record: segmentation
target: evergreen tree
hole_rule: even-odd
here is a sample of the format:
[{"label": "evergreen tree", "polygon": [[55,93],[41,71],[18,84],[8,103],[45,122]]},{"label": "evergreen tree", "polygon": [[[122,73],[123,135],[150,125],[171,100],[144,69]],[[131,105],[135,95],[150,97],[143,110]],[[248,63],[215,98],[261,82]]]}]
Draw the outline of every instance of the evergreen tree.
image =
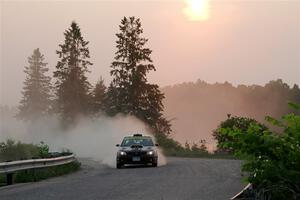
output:
[{"label": "evergreen tree", "polygon": [[49,111],[51,107],[51,93],[50,95],[51,89],[51,78],[45,74],[49,69],[45,66],[48,64],[44,62],[44,55],[39,51],[39,47],[33,51],[33,55],[30,57],[28,59],[29,66],[25,66],[26,78],[24,82],[23,92],[22,90],[23,97],[21,101],[20,100],[19,112],[17,115],[18,118],[25,120],[35,120],[41,117],[46,115]]},{"label": "evergreen tree", "polygon": [[98,113],[104,110],[104,108],[106,100],[106,87],[104,83],[104,81],[101,76],[100,78],[101,79],[97,82],[92,94],[93,96],[93,112]]},{"label": "evergreen tree", "polygon": [[87,67],[93,64],[88,60],[90,58],[89,54],[89,50],[87,46],[89,42],[85,41],[82,36],[80,28],[76,22],[72,22],[71,27],[64,32],[65,39],[64,44],[59,45],[60,49],[57,53],[60,59],[56,66],[56,71],[54,72],[54,76],[57,80],[56,82],[57,108],[57,112],[60,113],[65,122],[69,122],[71,123],[80,115],[87,115],[90,111],[90,103],[91,99],[89,91],[90,85],[85,74],[89,72]]},{"label": "evergreen tree", "polygon": [[162,114],[163,108],[162,102],[164,95],[159,89],[158,85],[148,83],[146,76],[148,72],[155,69],[150,56],[152,51],[148,48],[145,47],[148,39],[142,37],[143,29],[142,30],[140,19],[133,17],[128,18],[124,17],[121,21],[120,32],[116,34],[117,38],[117,51],[115,54],[115,58],[111,66],[111,73],[113,79],[108,89],[108,101],[107,108],[108,114],[113,115],[119,113],[130,114],[135,116],[145,122],[157,133],[170,133],[171,130],[169,121],[164,118]]}]

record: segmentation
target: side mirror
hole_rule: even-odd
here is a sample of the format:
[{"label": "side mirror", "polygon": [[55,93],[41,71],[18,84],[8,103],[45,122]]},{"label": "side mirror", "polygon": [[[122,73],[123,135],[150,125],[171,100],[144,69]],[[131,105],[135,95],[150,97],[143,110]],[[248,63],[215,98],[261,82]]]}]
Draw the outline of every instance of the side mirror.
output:
[{"label": "side mirror", "polygon": [[155,146],[159,146],[156,142]]},{"label": "side mirror", "polygon": [[120,145],[121,144],[116,144],[116,147],[119,147]]}]

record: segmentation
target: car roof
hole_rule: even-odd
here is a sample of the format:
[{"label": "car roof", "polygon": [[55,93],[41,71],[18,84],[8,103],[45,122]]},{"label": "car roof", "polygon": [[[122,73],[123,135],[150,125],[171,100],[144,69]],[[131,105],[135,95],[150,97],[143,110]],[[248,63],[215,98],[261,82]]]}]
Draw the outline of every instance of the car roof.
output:
[{"label": "car roof", "polygon": [[150,136],[125,136],[124,139],[152,139],[152,137]]}]

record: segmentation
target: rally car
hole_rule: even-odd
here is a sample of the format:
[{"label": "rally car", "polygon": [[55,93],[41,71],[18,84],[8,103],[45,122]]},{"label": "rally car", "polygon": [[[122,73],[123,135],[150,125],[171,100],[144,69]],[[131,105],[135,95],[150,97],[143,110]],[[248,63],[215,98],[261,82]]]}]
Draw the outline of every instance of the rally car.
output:
[{"label": "rally car", "polygon": [[125,137],[124,138],[121,144],[115,145],[119,148],[117,153],[116,160],[116,168],[121,168],[126,164],[142,164],[146,165],[150,164],[154,167],[157,167],[158,159],[157,148],[158,144],[155,144],[150,136],[144,136],[141,134],[134,134],[133,136],[129,136]]}]

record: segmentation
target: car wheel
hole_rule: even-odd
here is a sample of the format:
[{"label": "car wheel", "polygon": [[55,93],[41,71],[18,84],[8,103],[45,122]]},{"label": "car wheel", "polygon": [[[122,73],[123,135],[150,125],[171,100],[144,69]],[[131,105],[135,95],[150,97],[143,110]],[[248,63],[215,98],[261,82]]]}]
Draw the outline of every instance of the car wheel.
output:
[{"label": "car wheel", "polygon": [[122,164],[117,162],[116,167],[118,169],[122,168]]},{"label": "car wheel", "polygon": [[152,165],[153,167],[157,167],[158,165],[158,163],[157,162],[153,162]]}]

